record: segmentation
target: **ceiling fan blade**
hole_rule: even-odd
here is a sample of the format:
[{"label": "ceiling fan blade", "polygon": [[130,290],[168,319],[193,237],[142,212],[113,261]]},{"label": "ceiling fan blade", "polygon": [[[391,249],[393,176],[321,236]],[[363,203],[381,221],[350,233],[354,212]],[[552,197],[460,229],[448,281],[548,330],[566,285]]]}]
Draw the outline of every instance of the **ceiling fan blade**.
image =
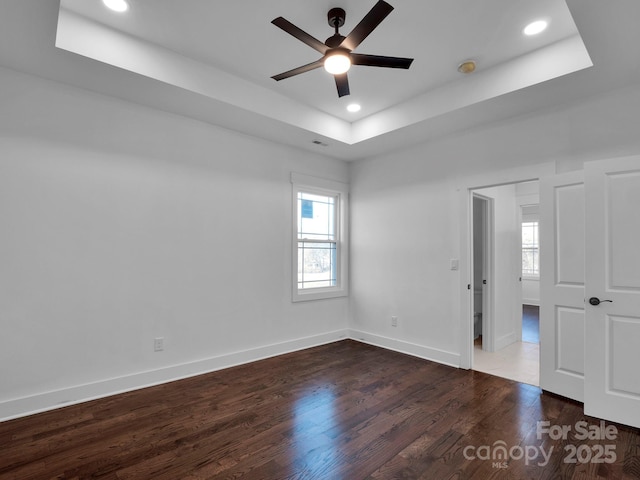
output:
[{"label": "ceiling fan blade", "polygon": [[300,74],[313,70],[320,67],[325,63],[323,58],[316,61],[273,76],[271,78],[278,81]]},{"label": "ceiling fan blade", "polygon": [[374,6],[360,22],[342,42],[340,46],[348,49],[353,50],[379,25],[391,12],[394,8],[383,0],[379,0]]},{"label": "ceiling fan blade", "polygon": [[408,69],[412,63],[414,59],[410,58],[394,57],[372,55],[351,53],[351,60],[353,65],[358,65],[379,67],[394,68]]},{"label": "ceiling fan blade", "polygon": [[345,96],[350,94],[349,84],[348,80],[347,73],[342,73],[344,74],[334,75],[338,92],[339,97]]},{"label": "ceiling fan blade", "polygon": [[270,22],[309,46],[324,55],[327,51],[329,47],[328,47],[323,43],[282,17],[279,17]]}]

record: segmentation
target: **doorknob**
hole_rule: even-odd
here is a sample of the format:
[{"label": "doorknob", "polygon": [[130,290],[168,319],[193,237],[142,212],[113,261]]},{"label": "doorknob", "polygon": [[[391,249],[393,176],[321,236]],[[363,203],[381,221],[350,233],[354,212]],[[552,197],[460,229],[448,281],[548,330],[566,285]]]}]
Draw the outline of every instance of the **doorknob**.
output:
[{"label": "doorknob", "polygon": [[600,304],[600,303],[607,302],[613,303],[613,301],[611,300],[600,300],[600,299],[596,297],[592,297],[589,299],[589,303],[594,306],[596,306]]}]

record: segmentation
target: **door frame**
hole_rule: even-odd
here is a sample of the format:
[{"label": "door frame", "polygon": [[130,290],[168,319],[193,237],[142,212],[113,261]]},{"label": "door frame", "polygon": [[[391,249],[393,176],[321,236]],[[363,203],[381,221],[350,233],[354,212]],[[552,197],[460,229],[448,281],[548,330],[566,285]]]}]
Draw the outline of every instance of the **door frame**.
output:
[{"label": "door frame", "polygon": [[472,205],[473,201],[472,190],[538,180],[542,177],[556,172],[555,162],[548,162],[529,166],[516,168],[485,174],[469,179],[467,183],[457,188],[459,197],[460,213],[459,219],[460,245],[459,252],[460,256],[459,263],[460,270],[459,281],[459,313],[460,348],[459,367],[463,369],[471,369],[473,358],[473,294],[471,290],[472,276]]},{"label": "door frame", "polygon": [[[472,191],[472,212],[474,212],[473,200],[477,198],[482,201],[482,264],[483,282],[480,286],[482,294],[482,349],[491,352],[495,351],[495,342],[494,333],[495,329],[494,302],[494,260],[495,252],[494,231],[495,227],[494,212],[494,199]],[[472,242],[471,257],[472,272],[471,279],[472,301],[475,305],[475,294],[477,285],[475,285],[475,265],[473,232],[475,231],[474,214],[471,214],[471,221]],[[474,306],[472,304],[472,316],[475,317]]]}]

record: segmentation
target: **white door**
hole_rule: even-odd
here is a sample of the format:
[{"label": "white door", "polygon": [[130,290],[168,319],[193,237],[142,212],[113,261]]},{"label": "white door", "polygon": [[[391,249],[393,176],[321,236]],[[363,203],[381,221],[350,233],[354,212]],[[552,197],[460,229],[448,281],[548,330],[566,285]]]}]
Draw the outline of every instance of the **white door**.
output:
[{"label": "white door", "polygon": [[586,332],[585,355],[585,413],[590,415],[640,428],[640,157],[586,163],[585,168],[586,206]]},{"label": "white door", "polygon": [[579,401],[584,401],[584,380],[585,366],[584,361],[585,315],[584,303],[585,287],[585,245],[584,241],[585,221],[583,171],[578,171],[540,179],[540,275],[540,388]]},{"label": "white door", "polygon": [[494,308],[493,285],[493,254],[494,248],[493,241],[494,219],[494,211],[493,198],[477,194],[474,194],[474,198],[480,200],[473,205],[477,205],[481,212],[477,219],[481,222],[481,233],[478,239],[481,260],[478,264],[474,258],[474,265],[481,269],[481,276],[474,275],[474,295],[477,290],[481,290],[482,334],[482,349],[489,352],[495,352]]}]

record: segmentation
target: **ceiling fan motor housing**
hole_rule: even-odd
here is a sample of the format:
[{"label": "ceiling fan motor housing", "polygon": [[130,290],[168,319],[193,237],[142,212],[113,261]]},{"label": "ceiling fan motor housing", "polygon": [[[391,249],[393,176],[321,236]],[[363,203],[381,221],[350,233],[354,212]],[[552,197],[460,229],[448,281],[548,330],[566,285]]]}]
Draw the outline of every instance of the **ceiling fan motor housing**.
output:
[{"label": "ceiling fan motor housing", "polygon": [[339,28],[343,26],[345,22],[346,14],[345,10],[341,8],[331,8],[328,13],[328,21],[329,25],[333,28]]},{"label": "ceiling fan motor housing", "polygon": [[333,49],[339,47],[345,37],[339,34],[338,29],[344,25],[346,15],[345,11],[341,8],[332,8],[328,13],[328,22],[331,27],[336,29],[334,35],[326,39],[325,44],[329,47]]}]

